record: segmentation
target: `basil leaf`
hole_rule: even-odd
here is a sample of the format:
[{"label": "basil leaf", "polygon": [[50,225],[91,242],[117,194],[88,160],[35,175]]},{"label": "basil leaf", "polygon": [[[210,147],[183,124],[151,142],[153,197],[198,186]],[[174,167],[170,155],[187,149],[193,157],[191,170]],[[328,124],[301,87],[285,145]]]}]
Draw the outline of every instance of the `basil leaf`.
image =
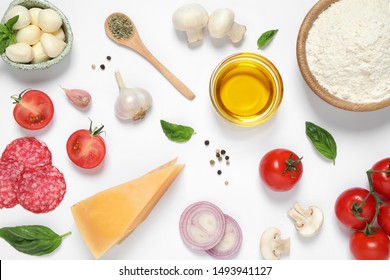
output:
[{"label": "basil leaf", "polygon": [[163,131],[167,138],[175,142],[185,142],[191,139],[192,135],[196,133],[195,132],[194,129],[188,126],[170,123],[166,121],[160,119],[160,123]]},{"label": "basil leaf", "polygon": [[39,225],[23,225],[25,226],[6,227],[0,228],[0,237],[2,238],[17,250],[23,253],[36,256],[40,256],[48,254],[52,252],[59,247],[61,243],[63,238],[72,233],[70,232],[60,236],[47,227]]},{"label": "basil leaf", "polygon": [[4,39],[0,41],[0,54],[3,54],[4,53],[6,48],[7,48],[9,44],[9,40],[8,39]]},{"label": "basil leaf", "polygon": [[11,32],[13,30],[14,26],[18,21],[19,19],[19,15],[17,15],[13,17],[8,20],[5,24]]},{"label": "basil leaf", "polygon": [[13,27],[19,19],[19,15],[16,15],[8,20],[5,24],[0,24],[0,32],[2,35],[0,41],[0,54],[4,53],[6,48],[11,44],[17,43],[16,42],[16,35],[13,29]]},{"label": "basil leaf", "polygon": [[270,30],[265,32],[261,35],[257,41],[258,50],[259,49],[264,49],[272,40],[278,31],[278,29],[274,29],[276,30]]},{"label": "basil leaf", "polygon": [[0,34],[4,34],[8,33],[8,29],[5,25],[1,24],[0,25]]},{"label": "basil leaf", "polygon": [[335,164],[335,160],[337,155],[337,146],[335,141],[333,137],[329,132],[322,128],[312,123],[307,121],[306,124],[306,133],[309,138],[316,149],[316,150],[326,158],[333,161],[333,164]]}]

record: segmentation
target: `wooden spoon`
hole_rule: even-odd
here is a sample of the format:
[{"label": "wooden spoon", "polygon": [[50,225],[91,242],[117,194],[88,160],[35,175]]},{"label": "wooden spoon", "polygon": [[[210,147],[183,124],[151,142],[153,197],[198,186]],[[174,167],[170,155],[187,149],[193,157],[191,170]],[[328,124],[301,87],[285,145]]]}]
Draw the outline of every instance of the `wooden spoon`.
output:
[{"label": "wooden spoon", "polygon": [[[119,44],[127,47],[136,51],[151,63],[160,73],[166,77],[166,78],[182,95],[191,100],[195,98],[195,94],[183,83],[174,75],[162,64],[157,60],[145,46],[141,39],[137,30],[135,26],[131,20],[128,16],[122,13],[117,12],[112,14],[106,19],[104,27],[107,35],[110,39]],[[112,23],[116,20],[122,24],[116,24]]]}]

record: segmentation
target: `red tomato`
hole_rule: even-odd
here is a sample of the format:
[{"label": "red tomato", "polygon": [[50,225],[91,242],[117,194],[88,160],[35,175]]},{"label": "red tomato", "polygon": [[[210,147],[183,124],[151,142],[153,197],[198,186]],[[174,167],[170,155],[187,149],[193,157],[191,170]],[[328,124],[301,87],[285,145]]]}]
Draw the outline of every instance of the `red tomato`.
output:
[{"label": "red tomato", "polygon": [[293,188],[298,182],[301,178],[303,170],[303,166],[300,158],[296,154],[289,150],[285,149],[274,149],[265,154],[261,160],[259,164],[259,174],[261,178],[264,182],[271,190],[279,192],[287,191]]},{"label": "red tomato", "polygon": [[[383,172],[381,172],[375,173],[377,172],[371,174],[372,181],[372,185],[375,191],[378,194],[383,197],[387,199],[390,199],[390,174],[387,174]],[[390,172],[389,164],[390,166],[390,158],[386,158],[379,161],[373,165],[372,170],[389,170]]]},{"label": "red tomato", "polygon": [[103,139],[100,135],[104,126],[99,127],[101,128],[89,129],[83,129],[75,131],[69,138],[66,145],[67,153],[71,161],[78,166],[82,168],[89,169],[97,167],[103,160],[105,156],[106,150],[105,143]]},{"label": "red tomato", "polygon": [[345,226],[352,229],[361,230],[365,228],[367,224],[371,222],[375,214],[376,207],[376,203],[375,198],[370,194],[368,198],[360,207],[358,206],[366,197],[369,193],[369,191],[363,188],[355,187],[346,190],[340,194],[335,203],[335,212],[336,216],[341,223]]},{"label": "red tomato", "polygon": [[389,238],[383,231],[379,229],[374,233],[370,235],[367,235],[361,231],[357,231],[353,233],[350,239],[350,250],[352,254],[356,259],[361,260],[385,260],[389,259],[390,255],[390,245]]},{"label": "red tomato", "polygon": [[54,114],[54,107],[52,102],[49,96],[43,92],[38,90],[26,90],[18,96],[12,96],[13,101],[17,105],[14,107],[13,114],[14,118],[18,124],[22,127],[26,129],[32,130],[36,130],[41,129],[48,125],[52,118]]},{"label": "red tomato", "polygon": [[377,219],[379,225],[384,232],[389,236],[390,236],[390,200],[386,202],[389,205],[383,204],[381,205]]}]

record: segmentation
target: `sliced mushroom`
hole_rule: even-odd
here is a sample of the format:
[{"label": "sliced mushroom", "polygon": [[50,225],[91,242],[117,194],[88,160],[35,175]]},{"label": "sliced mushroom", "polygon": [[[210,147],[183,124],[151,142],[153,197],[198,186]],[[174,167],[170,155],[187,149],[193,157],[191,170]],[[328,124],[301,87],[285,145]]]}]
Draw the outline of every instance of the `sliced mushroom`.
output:
[{"label": "sliced mushroom", "polygon": [[317,234],[323,223],[324,217],[322,212],[319,208],[315,206],[311,206],[306,210],[301,207],[298,203],[295,203],[293,207],[288,212],[288,216],[292,218],[295,222],[295,227],[299,234],[306,237],[315,236],[313,235]]},{"label": "sliced mushroom", "polygon": [[269,260],[275,260],[279,259],[282,254],[289,254],[290,250],[290,238],[285,239],[281,239],[281,233],[279,229],[274,227],[272,227],[263,232],[261,237],[260,244],[260,251],[264,259]]},{"label": "sliced mushroom", "polygon": [[187,39],[188,43],[194,43],[199,41],[203,39],[203,29],[207,26],[208,18],[208,14],[204,7],[198,4],[194,3],[190,3],[182,6],[177,9],[174,13],[172,17],[172,21],[175,28],[180,31],[185,31],[187,35]]}]

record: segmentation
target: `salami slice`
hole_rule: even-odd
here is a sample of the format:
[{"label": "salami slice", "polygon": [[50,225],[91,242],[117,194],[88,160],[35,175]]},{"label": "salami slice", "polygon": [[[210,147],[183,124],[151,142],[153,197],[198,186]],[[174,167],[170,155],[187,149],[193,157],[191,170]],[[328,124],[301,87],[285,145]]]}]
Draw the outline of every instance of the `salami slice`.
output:
[{"label": "salami slice", "polygon": [[36,167],[32,169],[25,170],[19,183],[19,186],[17,194],[17,199],[21,206],[25,208],[25,209],[34,213],[45,213],[54,210],[61,202],[66,192],[66,183],[63,174],[55,167],[51,165],[45,165],[47,166]]},{"label": "salami slice", "polygon": [[23,165],[19,164],[18,162],[0,161],[0,209],[5,208],[11,208],[18,204],[17,195],[17,188],[18,186],[17,182],[20,180],[23,169]]},{"label": "salami slice", "polygon": [[51,165],[52,161],[52,156],[50,151],[45,143],[41,141],[34,137],[22,137],[15,140],[8,144],[3,153],[1,158],[5,161],[16,161],[22,164],[27,168],[32,168],[38,166]]}]

